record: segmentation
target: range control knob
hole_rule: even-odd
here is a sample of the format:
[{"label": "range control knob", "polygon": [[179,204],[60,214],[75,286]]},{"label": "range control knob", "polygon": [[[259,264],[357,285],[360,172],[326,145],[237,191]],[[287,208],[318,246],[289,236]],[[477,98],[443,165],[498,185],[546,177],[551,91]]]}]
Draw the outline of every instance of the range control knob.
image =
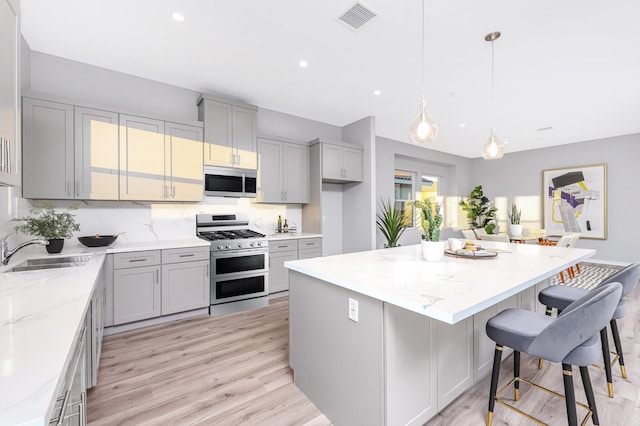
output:
[{"label": "range control knob", "polygon": [[227,244],[226,247],[227,249],[231,249],[231,245],[229,244]]},{"label": "range control knob", "polygon": [[251,242],[250,245],[251,247],[255,247],[257,243],[253,242]]},{"label": "range control knob", "polygon": [[263,242],[257,242],[258,247],[259,246],[262,246],[263,244]]},{"label": "range control knob", "polygon": [[239,248],[243,248],[243,244],[241,243],[239,243],[238,246]]},{"label": "range control knob", "polygon": [[224,248],[223,245],[219,245],[216,247],[220,250],[222,250]]}]

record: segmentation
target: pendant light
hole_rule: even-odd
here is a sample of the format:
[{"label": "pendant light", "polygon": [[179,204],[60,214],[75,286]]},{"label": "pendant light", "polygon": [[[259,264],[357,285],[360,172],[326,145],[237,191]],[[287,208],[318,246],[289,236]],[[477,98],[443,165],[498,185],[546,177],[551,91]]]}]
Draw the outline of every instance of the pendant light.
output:
[{"label": "pendant light", "polygon": [[417,116],[411,124],[410,129],[410,138],[413,143],[418,144],[426,144],[436,138],[438,129],[437,123],[435,121],[427,111],[424,93],[424,38],[425,28],[424,5],[424,0],[422,0],[422,50],[421,54],[422,62],[421,74],[422,84],[422,100],[419,107],[419,111]]},{"label": "pendant light", "polygon": [[488,140],[482,148],[482,157],[487,160],[499,159],[503,157],[504,153],[504,145],[496,135],[494,125],[494,49],[493,42],[501,36],[501,33],[496,31],[488,34],[485,36],[485,40],[491,42],[492,55],[491,84],[491,132]]}]

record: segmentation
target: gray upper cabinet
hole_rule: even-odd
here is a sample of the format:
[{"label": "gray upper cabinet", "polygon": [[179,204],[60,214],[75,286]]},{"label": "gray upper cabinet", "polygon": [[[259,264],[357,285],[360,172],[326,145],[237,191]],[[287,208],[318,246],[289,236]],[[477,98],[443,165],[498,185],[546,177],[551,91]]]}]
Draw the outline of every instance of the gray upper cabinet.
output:
[{"label": "gray upper cabinet", "polygon": [[119,163],[118,158],[119,152],[118,113],[83,107],[75,107],[74,123],[75,127],[74,137],[75,141],[75,197],[81,199],[110,200],[118,200],[119,193],[118,186]]},{"label": "gray upper cabinet", "polygon": [[20,174],[18,169],[20,148],[19,143],[21,134],[19,124],[20,99],[19,95],[20,79],[20,63],[19,59],[20,51],[19,1],[0,0],[0,55],[3,61],[0,71],[0,185],[17,186],[20,182]]},{"label": "gray upper cabinet", "polygon": [[322,149],[322,177],[323,181],[336,183],[351,182],[361,182],[363,178],[362,164],[363,152],[361,147],[354,145],[320,142]]},{"label": "gray upper cabinet", "polygon": [[73,116],[74,112],[72,105],[24,97],[23,102],[23,198],[71,199],[75,197]]},{"label": "gray upper cabinet", "polygon": [[258,170],[258,201],[266,203],[309,203],[309,159],[308,148],[307,144],[278,140],[270,138],[258,138],[259,165]]},{"label": "gray upper cabinet", "polygon": [[203,197],[203,142],[203,128],[165,121],[165,182],[167,199],[173,201],[201,201]]},{"label": "gray upper cabinet", "polygon": [[198,114],[199,120],[204,122],[204,164],[227,167],[233,167],[256,170],[257,166],[257,143],[256,139],[257,117],[257,107],[248,104],[232,101],[209,95],[202,94],[198,100]]},{"label": "gray upper cabinet", "polygon": [[164,181],[165,176],[164,169],[165,164],[164,151],[164,121],[128,115],[120,115],[120,200],[129,200],[162,201],[166,196],[166,187]]},{"label": "gray upper cabinet", "polygon": [[203,131],[201,123],[185,124],[126,114],[117,111],[74,105],[51,95],[31,94],[23,96],[23,167],[24,173],[23,194],[24,198],[56,199],[163,201],[201,201],[203,197],[202,150]]}]

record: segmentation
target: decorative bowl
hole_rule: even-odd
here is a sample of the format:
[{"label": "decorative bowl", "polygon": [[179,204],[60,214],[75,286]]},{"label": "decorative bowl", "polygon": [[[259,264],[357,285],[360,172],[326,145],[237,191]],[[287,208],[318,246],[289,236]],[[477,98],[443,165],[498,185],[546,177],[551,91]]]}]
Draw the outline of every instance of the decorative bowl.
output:
[{"label": "decorative bowl", "polygon": [[101,235],[97,234],[99,235],[78,237],[79,242],[84,245],[88,247],[99,247],[108,246],[114,242],[117,238],[117,235]]}]

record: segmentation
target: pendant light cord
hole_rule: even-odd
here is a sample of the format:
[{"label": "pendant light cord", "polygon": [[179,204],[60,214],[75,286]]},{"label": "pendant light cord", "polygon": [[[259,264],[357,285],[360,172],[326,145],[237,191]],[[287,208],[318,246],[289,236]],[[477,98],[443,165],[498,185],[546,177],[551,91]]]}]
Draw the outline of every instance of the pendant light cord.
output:
[{"label": "pendant light cord", "polygon": [[492,130],[494,127],[494,40],[491,40],[492,57],[491,68],[491,120]]},{"label": "pendant light cord", "polygon": [[422,95],[422,103],[426,102],[425,101],[424,90],[424,49],[425,29],[424,4],[425,0],[422,0],[422,28],[421,51],[421,62],[422,60],[421,69],[421,73]]}]

